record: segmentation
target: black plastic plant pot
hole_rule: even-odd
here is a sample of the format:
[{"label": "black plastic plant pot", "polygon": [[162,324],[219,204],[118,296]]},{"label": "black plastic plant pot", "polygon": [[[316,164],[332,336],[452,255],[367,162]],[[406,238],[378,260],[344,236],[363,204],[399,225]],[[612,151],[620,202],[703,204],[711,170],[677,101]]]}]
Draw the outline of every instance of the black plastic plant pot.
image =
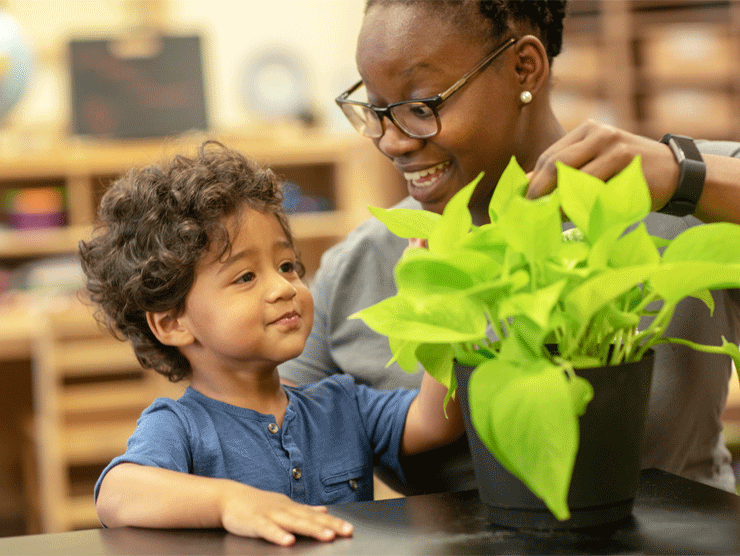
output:
[{"label": "black plastic plant pot", "polygon": [[594,396],[580,420],[580,433],[579,446],[567,500],[571,515],[570,519],[563,521],[556,519],[543,503],[517,478],[510,473],[497,461],[479,438],[471,423],[468,402],[468,383],[474,368],[456,363],[455,369],[461,403],[481,500],[487,505],[490,521],[496,525],[521,529],[577,529],[614,523],[630,516],[640,476],[642,448],[654,359],[652,350],[639,362],[597,368],[577,369],[576,374],[588,380],[594,388]]}]

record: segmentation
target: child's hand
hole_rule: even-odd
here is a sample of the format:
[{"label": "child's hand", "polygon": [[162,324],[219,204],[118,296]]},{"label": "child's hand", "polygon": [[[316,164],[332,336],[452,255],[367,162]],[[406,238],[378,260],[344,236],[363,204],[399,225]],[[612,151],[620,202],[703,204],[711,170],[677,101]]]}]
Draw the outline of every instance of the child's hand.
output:
[{"label": "child's hand", "polygon": [[233,489],[231,494],[224,500],[221,510],[222,525],[228,531],[239,536],[259,537],[279,545],[288,546],[295,542],[294,533],[316,538],[323,541],[333,540],[337,536],[351,536],[354,528],[350,523],[328,514],[325,506],[310,506],[297,503],[282,494],[247,487],[249,492],[240,489]]}]

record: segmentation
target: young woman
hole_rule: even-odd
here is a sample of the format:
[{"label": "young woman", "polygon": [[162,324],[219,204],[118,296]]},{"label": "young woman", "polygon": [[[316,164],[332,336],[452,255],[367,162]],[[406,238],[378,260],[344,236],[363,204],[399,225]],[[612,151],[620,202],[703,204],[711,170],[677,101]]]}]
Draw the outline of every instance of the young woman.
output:
[{"label": "young woman", "polygon": [[[680,138],[662,143],[589,120],[566,135],[550,105],[551,66],[561,47],[565,1],[458,1],[368,0],[355,56],[362,81],[336,99],[350,120],[406,177],[409,195],[400,205],[441,212],[449,199],[481,171],[486,172],[469,205],[476,222],[486,221],[488,201],[503,169],[513,155],[530,175],[529,197],[540,196],[554,189],[556,159],[606,180],[640,154],[656,211],[665,207],[668,214],[651,213],[645,221],[650,233],[670,238],[701,221],[740,221],[740,160],[731,157],[740,152],[740,144],[697,142],[703,160],[679,167],[675,149],[693,157],[693,140]],[[385,368],[391,358],[386,339],[371,332],[358,320],[346,320],[349,315],[394,294],[393,268],[406,245],[373,219],[353,231],[345,241],[328,252],[313,285],[316,323],[302,355],[280,368],[283,379],[302,383],[336,373],[350,373],[362,382],[381,388],[413,384],[421,377],[405,375],[396,365]],[[677,346],[658,347],[642,465],[662,469],[731,490],[735,489],[729,453],[725,448],[720,417],[725,404],[731,369],[730,359],[696,352]],[[713,319],[702,303],[688,300],[677,309],[669,334],[699,341],[724,335],[729,341],[740,342],[740,296],[737,291],[714,292],[715,306]],[[408,461],[407,476],[415,491],[469,487],[472,474],[459,453],[446,463],[447,475],[440,476],[438,464],[430,465],[427,455],[416,469]]]}]

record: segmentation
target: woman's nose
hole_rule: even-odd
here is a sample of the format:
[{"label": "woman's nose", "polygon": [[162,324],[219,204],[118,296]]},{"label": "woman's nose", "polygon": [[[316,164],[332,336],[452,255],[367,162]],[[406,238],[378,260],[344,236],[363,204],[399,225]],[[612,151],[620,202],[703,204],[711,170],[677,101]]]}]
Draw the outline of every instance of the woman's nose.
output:
[{"label": "woman's nose", "polygon": [[419,149],[423,144],[424,140],[412,138],[404,133],[394,124],[390,118],[386,118],[384,124],[384,134],[379,138],[375,140],[375,144],[380,151],[389,158],[394,159],[408,153]]}]

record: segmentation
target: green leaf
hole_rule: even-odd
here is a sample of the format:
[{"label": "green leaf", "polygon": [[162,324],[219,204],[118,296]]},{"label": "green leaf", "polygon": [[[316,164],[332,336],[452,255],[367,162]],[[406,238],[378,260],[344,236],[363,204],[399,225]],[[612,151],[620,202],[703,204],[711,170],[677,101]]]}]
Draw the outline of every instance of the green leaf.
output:
[{"label": "green leaf", "polygon": [[572,375],[570,379],[570,392],[573,405],[574,414],[581,417],[586,411],[588,403],[593,399],[594,393],[593,387],[589,381],[577,375]]},{"label": "green leaf", "polygon": [[474,180],[459,191],[449,200],[437,225],[428,238],[429,250],[433,252],[444,252],[453,251],[461,240],[470,232],[472,225],[472,218],[468,206],[471,197],[477,185],[483,177],[483,172]]},{"label": "green leaf", "polygon": [[418,361],[415,354],[416,350],[421,343],[389,337],[389,345],[393,356],[386,366],[387,367],[396,362],[406,372],[410,374],[415,374],[419,372]]},{"label": "green leaf", "polygon": [[[667,263],[689,261],[705,261],[719,263],[740,263],[740,225],[729,223],[711,223],[692,227],[686,230],[674,239],[664,252],[663,261]],[[731,245],[735,248],[727,248]]]},{"label": "green leaf", "polygon": [[416,295],[425,296],[435,293],[443,293],[464,290],[480,282],[500,274],[501,264],[489,256],[469,249],[461,249],[454,253],[432,253],[424,249],[415,249],[406,252],[395,268],[395,279],[400,294],[412,293]]},{"label": "green leaf", "polygon": [[634,313],[629,311],[623,310],[619,307],[615,301],[611,301],[604,306],[599,312],[603,316],[605,321],[615,330],[628,330],[638,326],[640,319],[640,315]]},{"label": "green leaf", "polygon": [[691,297],[698,299],[704,303],[708,308],[710,312],[710,316],[713,315],[714,307],[715,306],[714,299],[710,290],[699,290],[691,294]]},{"label": "green leaf", "polygon": [[523,197],[529,184],[529,179],[514,157],[512,156],[509,162],[504,170],[494,191],[489,206],[489,217],[492,222],[496,222],[501,215],[505,212],[512,198],[519,197]]},{"label": "green leaf", "polygon": [[614,233],[618,236],[631,225],[643,219],[649,213],[651,206],[651,199],[648,186],[643,175],[640,157],[636,156],[620,173],[609,179],[606,183],[598,192],[594,201],[589,219],[588,236],[590,241],[594,242],[603,234]]},{"label": "green leaf", "polygon": [[553,308],[558,301],[561,293],[566,283],[566,280],[561,280],[556,283],[544,288],[536,290],[532,293],[525,291],[515,294],[503,299],[499,307],[499,318],[503,320],[512,317],[516,317],[520,315],[526,315],[538,325],[542,328],[548,327],[551,312]]},{"label": "green leaf", "polygon": [[649,277],[650,284],[661,297],[668,303],[675,303],[702,290],[730,289],[740,287],[740,264],[733,264],[698,261],[685,261],[664,263],[650,272]]},{"label": "green leaf", "polygon": [[481,439],[501,463],[536,495],[542,499],[557,519],[568,519],[567,495],[578,446],[578,420],[574,412],[574,402],[569,383],[562,369],[545,361],[540,361],[536,366],[524,368],[512,361],[497,359],[481,364],[471,376],[469,388],[469,398],[474,426]]},{"label": "green leaf", "polygon": [[514,250],[523,254],[528,261],[543,260],[558,251],[562,243],[562,228],[558,193],[553,193],[545,197],[533,200],[516,197],[512,198],[508,208],[499,218],[499,224],[501,231],[507,242]]},{"label": "green leaf", "polygon": [[453,357],[453,348],[448,344],[421,344],[417,350],[416,355],[424,368],[430,375],[447,388],[447,393],[444,402],[445,414],[448,403],[457,389],[457,384],[454,372]]},{"label": "green leaf", "polygon": [[636,286],[643,282],[648,275],[657,267],[653,265],[641,265],[641,266],[613,269],[607,269],[591,278],[574,288],[565,296],[564,303],[566,309],[573,319],[580,323],[582,329],[587,326],[595,312],[613,300],[623,295]]},{"label": "green leaf", "polygon": [[561,202],[563,211],[574,224],[578,228],[590,239],[589,226],[592,209],[599,191],[605,187],[605,183],[597,178],[556,161],[557,173],[557,189],[560,193]]},{"label": "green leaf", "polygon": [[421,342],[443,343],[476,341],[484,337],[487,325],[486,317],[480,310],[479,305],[461,296],[452,304],[447,297],[431,295],[422,300],[415,302],[400,296],[394,296],[353,314],[348,318],[361,318],[369,328],[381,334],[398,339]]},{"label": "green leaf", "polygon": [[464,365],[475,367],[492,358],[485,350],[463,349],[463,344],[456,344],[452,346],[455,360]]},{"label": "green leaf", "polygon": [[389,229],[394,234],[402,238],[415,238],[428,239],[441,217],[440,215],[429,211],[411,209],[399,208],[386,209],[378,207],[368,206],[369,211]]},{"label": "green leaf", "polygon": [[661,259],[660,254],[644,223],[640,223],[638,227],[624,235],[615,243],[609,259],[609,264],[614,267],[622,267],[647,264],[648,265],[659,264]]}]

